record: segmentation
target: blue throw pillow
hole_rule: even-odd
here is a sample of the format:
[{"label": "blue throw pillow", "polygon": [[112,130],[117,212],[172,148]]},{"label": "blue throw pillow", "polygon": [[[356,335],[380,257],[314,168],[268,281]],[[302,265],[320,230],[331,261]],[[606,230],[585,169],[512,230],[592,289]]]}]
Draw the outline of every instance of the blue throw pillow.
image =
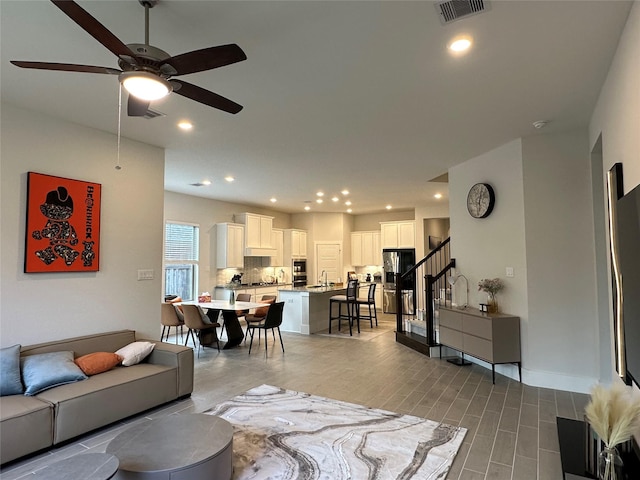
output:
[{"label": "blue throw pillow", "polygon": [[33,396],[47,389],[66,384],[86,379],[88,378],[74,362],[73,352],[69,351],[46,353],[26,356],[21,359],[22,369],[22,376],[26,389],[24,394],[28,396]]},{"label": "blue throw pillow", "polygon": [[20,345],[15,345],[13,346],[0,349],[0,396],[4,396],[22,394],[24,390],[21,380],[20,373]]}]

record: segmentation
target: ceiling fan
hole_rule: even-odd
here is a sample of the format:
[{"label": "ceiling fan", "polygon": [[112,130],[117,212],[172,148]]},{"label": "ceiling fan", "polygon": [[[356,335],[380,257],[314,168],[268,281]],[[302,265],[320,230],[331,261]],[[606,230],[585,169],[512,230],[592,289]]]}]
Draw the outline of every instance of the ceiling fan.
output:
[{"label": "ceiling fan", "polygon": [[97,66],[45,62],[11,61],[14,65],[24,68],[117,75],[121,83],[129,93],[128,116],[145,116],[151,101],[161,98],[172,92],[206,105],[234,114],[242,110],[242,106],[220,95],[182,80],[176,80],[172,77],[209,70],[246,60],[246,55],[238,45],[232,44],[211,47],[172,56],[160,49],[149,44],[149,9],[156,5],[159,0],[137,0],[145,9],[145,44],[125,44],[92,16],[75,2],[70,0],[50,0],[56,6],[93,37],[118,57],[118,64],[121,69]]}]

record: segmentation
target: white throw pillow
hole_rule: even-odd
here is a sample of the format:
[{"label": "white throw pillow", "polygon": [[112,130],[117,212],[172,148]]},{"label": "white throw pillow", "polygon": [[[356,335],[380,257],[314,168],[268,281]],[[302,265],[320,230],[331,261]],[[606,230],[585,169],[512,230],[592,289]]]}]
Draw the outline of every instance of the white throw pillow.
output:
[{"label": "white throw pillow", "polygon": [[151,353],[155,346],[155,344],[151,342],[142,341],[138,341],[127,345],[116,351],[115,353],[123,357],[122,366],[131,366],[139,363]]}]

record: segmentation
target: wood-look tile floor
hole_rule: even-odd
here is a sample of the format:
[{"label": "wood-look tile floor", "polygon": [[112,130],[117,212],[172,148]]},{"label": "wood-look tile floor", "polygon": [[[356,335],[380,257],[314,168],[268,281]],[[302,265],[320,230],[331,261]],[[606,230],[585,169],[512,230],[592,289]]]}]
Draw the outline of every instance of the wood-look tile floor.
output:
[{"label": "wood-look tile floor", "polygon": [[[268,356],[265,355],[264,340],[248,354],[248,344],[232,350],[217,352],[214,348],[201,350],[195,362],[195,387],[191,398],[174,402],[81,437],[70,443],[3,466],[0,477],[7,480],[26,479],[34,472],[56,461],[79,453],[102,452],[113,437],[136,422],[176,413],[200,412],[258,385],[267,384],[462,426],[469,430],[447,478],[455,480],[485,479],[498,480],[560,480],[562,477],[555,417],[582,418],[588,395],[527,386],[497,374],[495,386],[491,381],[491,371],[477,365],[460,367],[437,358],[429,358],[395,342],[394,316],[380,314],[378,330],[387,332],[367,340],[283,333],[285,354],[270,336]],[[367,323],[362,323],[363,331],[371,329]]]}]

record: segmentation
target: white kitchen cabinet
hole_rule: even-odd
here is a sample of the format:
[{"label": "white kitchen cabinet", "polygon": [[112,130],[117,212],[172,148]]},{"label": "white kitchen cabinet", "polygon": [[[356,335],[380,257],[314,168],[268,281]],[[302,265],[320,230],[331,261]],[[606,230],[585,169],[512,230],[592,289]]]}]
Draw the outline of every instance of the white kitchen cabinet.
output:
[{"label": "white kitchen cabinet", "polygon": [[229,223],[216,224],[217,250],[217,268],[244,268],[244,226],[239,224]]},{"label": "white kitchen cabinet", "polygon": [[245,243],[245,256],[271,256],[275,253],[272,246],[272,233],[273,217],[250,213],[235,214],[235,221],[245,225],[244,239]]},{"label": "white kitchen cabinet", "polygon": [[362,232],[351,232],[351,262],[353,266],[360,266],[364,265],[363,261],[362,250]]},{"label": "white kitchen cabinet", "polygon": [[272,247],[275,248],[275,254],[271,258],[271,266],[276,267],[280,267],[285,266],[284,259],[284,231],[281,229],[277,229],[273,228],[272,231]]},{"label": "white kitchen cabinet", "polygon": [[284,231],[284,259],[288,267],[290,264],[292,259],[307,259],[307,231],[296,229],[288,229]]},{"label": "white kitchen cabinet", "polygon": [[415,248],[415,221],[401,221],[399,222],[381,222],[381,248]]},{"label": "white kitchen cabinet", "polygon": [[353,266],[382,265],[380,241],[380,232],[376,231],[365,231],[361,232],[352,232],[351,237],[351,261]]}]

